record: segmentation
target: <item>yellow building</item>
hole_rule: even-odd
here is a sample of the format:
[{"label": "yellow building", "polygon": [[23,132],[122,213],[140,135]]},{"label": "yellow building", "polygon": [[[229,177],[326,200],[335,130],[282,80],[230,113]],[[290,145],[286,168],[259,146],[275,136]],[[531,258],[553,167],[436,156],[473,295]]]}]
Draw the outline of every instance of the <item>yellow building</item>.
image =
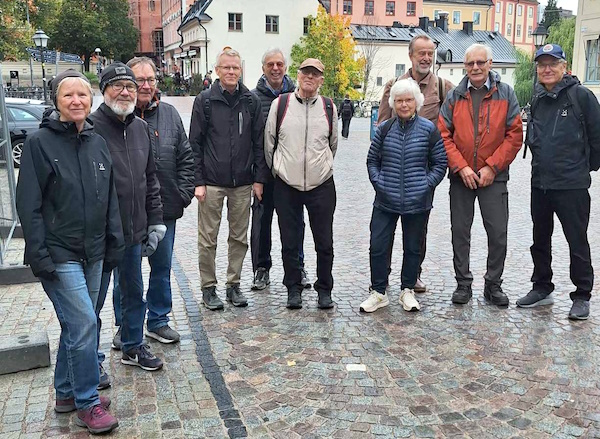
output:
[{"label": "yellow building", "polygon": [[600,100],[600,1],[596,0],[579,0],[576,23],[572,71],[584,85],[594,92]]},{"label": "yellow building", "polygon": [[465,21],[473,21],[473,30],[494,30],[493,15],[494,9],[493,0],[423,0],[423,12],[421,16],[429,17],[432,20],[439,18],[440,12],[448,12],[448,29],[462,29]]}]

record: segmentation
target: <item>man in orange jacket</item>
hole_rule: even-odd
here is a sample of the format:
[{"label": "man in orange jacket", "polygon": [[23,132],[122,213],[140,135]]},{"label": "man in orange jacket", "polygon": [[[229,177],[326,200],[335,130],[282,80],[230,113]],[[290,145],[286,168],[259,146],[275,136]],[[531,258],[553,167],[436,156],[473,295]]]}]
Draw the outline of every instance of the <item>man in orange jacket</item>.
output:
[{"label": "man in orange jacket", "polygon": [[470,259],[470,238],[474,212],[474,200],[478,199],[482,216],[488,239],[487,271],[485,275],[484,298],[499,306],[508,306],[509,300],[501,287],[502,277],[507,248],[508,202],[507,182],[509,166],[522,146],[523,136],[519,105],[513,89],[507,84],[500,82],[500,75],[491,71],[492,59],[491,47],[480,44],[474,44],[467,49],[464,62],[467,74],[456,88],[450,91],[441,109],[438,124],[447,153],[450,183],[450,203],[454,268],[458,285],[452,296],[452,303],[467,304],[472,296],[471,286],[473,277],[469,267]]}]

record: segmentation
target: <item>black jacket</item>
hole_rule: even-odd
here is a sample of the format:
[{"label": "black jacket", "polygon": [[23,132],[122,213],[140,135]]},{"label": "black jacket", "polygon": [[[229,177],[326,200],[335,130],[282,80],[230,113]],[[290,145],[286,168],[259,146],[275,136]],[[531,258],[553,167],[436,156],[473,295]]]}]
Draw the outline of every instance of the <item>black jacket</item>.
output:
[{"label": "black jacket", "polygon": [[[579,79],[570,75],[566,75],[551,91],[547,91],[541,84],[536,84],[535,95],[537,100],[528,123],[526,142],[532,153],[532,187],[547,190],[582,189],[589,188],[591,183],[589,162],[590,148],[600,151],[600,105],[592,92],[579,84]],[[571,106],[567,94],[567,88],[578,86],[577,92],[578,102],[585,117],[588,142],[584,142],[582,126]]]},{"label": "black jacket", "polygon": [[[256,88],[252,91],[260,100],[264,123],[266,124],[267,117],[272,103],[279,95],[275,95],[267,85],[265,76],[263,75],[258,81]],[[295,85],[292,79],[287,75],[285,75],[283,83],[283,88],[280,94],[287,93],[292,93],[295,89]]]},{"label": "black jacket", "polygon": [[[211,185],[225,187],[237,187],[257,182],[264,183],[268,181],[269,173],[264,157],[263,140],[264,123],[259,99],[241,83],[231,106],[221,91],[220,81],[216,80],[210,89],[204,91],[195,98],[190,127],[190,141],[195,157],[195,186]],[[205,120],[205,99],[209,99],[209,121]],[[251,98],[255,101],[253,114],[251,117]]]},{"label": "black jacket", "polygon": [[125,122],[121,121],[113,111],[103,103],[90,117],[94,124],[94,130],[106,140],[113,162],[115,186],[117,190],[120,211],[125,239],[127,245],[140,244],[146,236],[148,225],[163,224],[163,212],[160,197],[160,186],[157,176],[153,156],[150,152],[150,145],[148,125],[144,121],[132,114],[126,117]]},{"label": "black jacket", "polygon": [[117,197],[113,180],[114,175],[110,154],[104,139],[93,131],[91,124],[86,122],[84,129],[79,134],[74,123],[59,122],[58,112],[49,112],[43,119],[38,131],[27,137],[23,151],[16,194],[17,207],[25,239],[25,262],[30,264],[34,274],[55,271],[55,264],[70,261],[80,261],[95,262],[103,259],[113,267],[120,261],[125,247]]},{"label": "black jacket", "polygon": [[150,136],[155,164],[160,185],[160,193],[163,206],[163,214],[164,220],[175,220],[182,217],[184,208],[188,206],[194,196],[194,160],[193,153],[187,138],[180,116],[174,107],[166,103],[155,100],[143,111],[136,107],[136,114],[147,122],[150,129]]},{"label": "black jacket", "polygon": [[347,120],[352,118],[354,113],[354,106],[353,102],[349,99],[345,98],[341,104],[340,104],[338,112],[338,116],[342,118],[343,120]]}]

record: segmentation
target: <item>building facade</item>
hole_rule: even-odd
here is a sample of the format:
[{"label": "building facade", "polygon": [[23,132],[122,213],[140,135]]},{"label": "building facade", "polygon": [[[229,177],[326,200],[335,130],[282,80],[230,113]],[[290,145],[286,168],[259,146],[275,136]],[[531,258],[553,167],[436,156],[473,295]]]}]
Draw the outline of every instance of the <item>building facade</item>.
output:
[{"label": "building facade", "polygon": [[163,38],[164,52],[162,63],[162,69],[164,74],[170,74],[179,70],[179,64],[175,58],[175,53],[181,53],[181,36],[178,32],[178,29],[181,24],[182,18],[194,3],[194,0],[161,0],[161,7],[162,15],[161,19],[163,32]]},{"label": "building facade", "polygon": [[395,21],[404,25],[418,24],[418,17],[422,15],[423,5],[423,0],[331,0],[321,2],[330,14],[335,15],[341,15],[350,19],[350,23],[355,24],[373,25],[392,26]]},{"label": "building facade", "polygon": [[161,2],[158,0],[129,0],[129,16],[132,20],[134,25],[139,31],[139,36],[138,45],[135,54],[137,56],[147,56],[153,59],[159,66],[162,60],[163,46],[163,36],[161,20]]},{"label": "building facade", "polygon": [[447,12],[448,22],[449,29],[462,29],[464,21],[473,21],[473,30],[493,30],[493,10],[494,6],[491,0],[424,0],[423,5],[423,12],[422,16],[428,17],[432,20],[438,19],[441,13]]},{"label": "building facade", "polygon": [[574,45],[572,71],[586,87],[593,91],[596,96],[600,99],[600,1],[596,0],[579,0],[576,22]]},{"label": "building facade", "polygon": [[495,5],[493,11],[493,30],[501,34],[517,48],[532,54],[535,49],[533,38],[531,34],[537,27],[538,7],[538,2],[535,0],[495,0]]}]

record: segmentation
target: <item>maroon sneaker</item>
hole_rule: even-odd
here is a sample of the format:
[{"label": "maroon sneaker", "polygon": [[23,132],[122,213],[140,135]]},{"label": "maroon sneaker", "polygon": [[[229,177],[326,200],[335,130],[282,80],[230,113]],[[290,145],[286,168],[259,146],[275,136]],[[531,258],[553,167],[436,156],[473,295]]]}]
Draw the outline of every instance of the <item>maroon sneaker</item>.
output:
[{"label": "maroon sneaker", "polygon": [[87,428],[90,433],[97,434],[109,432],[118,427],[118,420],[108,412],[100,405],[96,405],[83,410],[79,410],[75,418],[75,422],[78,426]]},{"label": "maroon sneaker", "polygon": [[[74,398],[70,398],[64,400],[56,399],[56,404],[54,410],[58,413],[67,413],[75,411],[76,409]],[[108,409],[111,403],[110,397],[100,396],[100,404],[104,409]]]}]

